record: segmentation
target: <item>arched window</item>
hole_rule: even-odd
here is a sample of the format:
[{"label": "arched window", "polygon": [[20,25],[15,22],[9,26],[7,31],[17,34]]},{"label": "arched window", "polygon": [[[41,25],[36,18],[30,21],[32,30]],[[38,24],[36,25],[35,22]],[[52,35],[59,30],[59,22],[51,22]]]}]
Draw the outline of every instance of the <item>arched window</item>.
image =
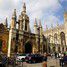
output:
[{"label": "arched window", "polygon": [[62,45],[66,45],[65,34],[66,33],[62,32],[60,33],[61,43]]},{"label": "arched window", "polygon": [[57,44],[57,39],[58,37],[56,32],[54,35],[54,43]]},{"label": "arched window", "polygon": [[11,41],[11,51],[14,52],[15,50],[16,43],[14,42],[16,42],[16,38],[14,37]]},{"label": "arched window", "polygon": [[54,36],[55,39],[57,39],[57,33],[55,33]]},{"label": "arched window", "polygon": [[49,35],[48,38],[49,43],[50,43],[51,37],[51,35]]},{"label": "arched window", "polygon": [[25,29],[27,32],[27,22],[25,22]]}]

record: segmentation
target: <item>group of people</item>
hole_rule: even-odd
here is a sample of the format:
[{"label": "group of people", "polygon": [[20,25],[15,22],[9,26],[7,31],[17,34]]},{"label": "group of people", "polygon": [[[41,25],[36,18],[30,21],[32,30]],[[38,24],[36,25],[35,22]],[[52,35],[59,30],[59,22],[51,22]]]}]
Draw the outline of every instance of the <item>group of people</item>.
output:
[{"label": "group of people", "polygon": [[15,61],[14,63],[15,59],[14,57],[10,58],[6,57],[8,56],[3,54],[1,55],[0,53],[0,66],[3,67],[10,67],[11,64],[13,66],[11,67],[15,67]]},{"label": "group of people", "polygon": [[64,57],[64,56],[67,54],[63,53],[58,52],[60,53],[55,52],[49,55],[53,58],[54,56],[55,58],[55,59]]},{"label": "group of people", "polygon": [[0,66],[2,67],[6,67],[7,65],[7,56],[5,55],[0,55]]}]

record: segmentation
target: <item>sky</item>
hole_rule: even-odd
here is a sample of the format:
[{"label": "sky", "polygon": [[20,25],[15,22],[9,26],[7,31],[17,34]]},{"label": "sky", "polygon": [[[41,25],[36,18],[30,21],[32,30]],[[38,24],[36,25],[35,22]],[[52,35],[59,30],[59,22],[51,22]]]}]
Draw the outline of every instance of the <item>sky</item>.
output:
[{"label": "sky", "polygon": [[64,16],[63,18],[64,12],[67,12],[67,0],[0,0],[0,23],[3,23],[4,22],[6,17],[7,17],[8,21],[8,25],[10,25],[11,18],[14,10],[15,8],[17,12],[17,18],[19,16],[22,11],[22,7],[24,2],[26,3],[26,10],[28,17],[29,15],[30,23],[30,27],[32,32],[33,30],[35,18],[37,18],[37,22],[38,24],[40,19],[41,21],[41,23],[43,27],[44,32],[46,29],[46,24],[48,28],[51,28],[51,24],[53,24],[53,28],[54,26],[55,28],[57,23],[60,25],[64,23]]}]

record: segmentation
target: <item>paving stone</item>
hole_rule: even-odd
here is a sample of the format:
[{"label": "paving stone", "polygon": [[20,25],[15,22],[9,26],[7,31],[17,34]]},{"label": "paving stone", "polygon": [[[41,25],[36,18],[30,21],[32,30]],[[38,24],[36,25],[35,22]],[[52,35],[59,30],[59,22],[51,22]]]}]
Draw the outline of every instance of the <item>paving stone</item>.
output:
[{"label": "paving stone", "polygon": [[43,63],[39,63],[31,64],[25,63],[24,62],[23,67],[46,67],[46,63],[44,62]]},{"label": "paving stone", "polygon": [[47,60],[47,67],[60,67],[60,64],[58,59],[49,59],[51,60]]}]

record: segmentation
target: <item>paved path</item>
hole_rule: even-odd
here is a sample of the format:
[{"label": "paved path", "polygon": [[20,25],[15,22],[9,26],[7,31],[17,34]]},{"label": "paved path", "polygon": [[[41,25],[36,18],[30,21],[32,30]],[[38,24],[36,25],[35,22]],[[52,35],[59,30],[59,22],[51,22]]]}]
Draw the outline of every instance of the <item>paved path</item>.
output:
[{"label": "paved path", "polygon": [[62,66],[60,66],[60,60],[58,59],[53,58],[49,57],[48,58],[47,63],[47,67],[67,67],[67,64],[65,64]]},{"label": "paved path", "polygon": [[47,61],[47,67],[60,67],[60,63],[59,59],[51,58],[49,57]]}]

